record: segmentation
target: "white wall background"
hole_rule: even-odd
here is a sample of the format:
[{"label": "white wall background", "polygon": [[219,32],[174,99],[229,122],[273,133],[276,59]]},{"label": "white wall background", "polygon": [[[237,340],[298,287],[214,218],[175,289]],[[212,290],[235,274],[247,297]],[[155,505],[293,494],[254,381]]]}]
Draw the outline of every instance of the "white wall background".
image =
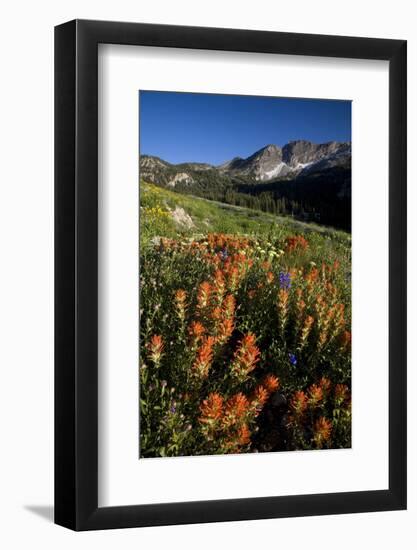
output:
[{"label": "white wall background", "polygon": [[[14,0],[1,9],[0,150],[0,240],[1,244],[0,287],[1,380],[0,389],[0,545],[8,550],[27,547],[64,550],[68,548],[152,548],[189,549],[233,546],[243,549],[267,547],[276,548],[342,549],[361,548],[370,542],[379,549],[415,547],[417,514],[416,467],[417,462],[416,337],[417,220],[415,210],[417,196],[415,152],[417,148],[417,42],[414,3],[409,0],[336,3],[332,0],[281,2],[268,0],[229,2],[214,0],[208,2],[157,0],[145,3],[129,0],[40,0],[36,2]],[[53,473],[53,26],[75,17],[81,18],[259,29],[295,32],[351,35],[408,39],[409,60],[409,281],[409,503],[409,511],[401,512],[154,528],[76,534],[52,524]]]}]

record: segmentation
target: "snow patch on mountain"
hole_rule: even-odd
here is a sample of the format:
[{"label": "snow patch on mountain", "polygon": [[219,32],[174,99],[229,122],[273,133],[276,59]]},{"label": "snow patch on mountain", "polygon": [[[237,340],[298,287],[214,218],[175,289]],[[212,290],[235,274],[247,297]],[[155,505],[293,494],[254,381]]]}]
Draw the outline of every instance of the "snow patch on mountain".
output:
[{"label": "snow patch on mountain", "polygon": [[314,162],[301,163],[299,162],[295,168],[298,170],[300,169],[301,170],[314,164]]},{"label": "snow patch on mountain", "polygon": [[271,170],[266,171],[259,175],[256,179],[258,180],[262,180],[262,181],[271,179],[275,177],[278,177],[282,172],[286,172],[289,168],[287,164],[283,162],[280,162],[276,167]]}]

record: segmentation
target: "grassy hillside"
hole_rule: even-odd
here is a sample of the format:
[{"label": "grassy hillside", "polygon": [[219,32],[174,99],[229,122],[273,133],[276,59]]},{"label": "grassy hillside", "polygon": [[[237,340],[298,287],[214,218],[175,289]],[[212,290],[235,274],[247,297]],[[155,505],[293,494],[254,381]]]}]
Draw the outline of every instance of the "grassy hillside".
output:
[{"label": "grassy hillside", "polygon": [[[351,237],[348,233],[312,223],[306,223],[287,217],[279,216],[260,211],[207,200],[189,195],[183,195],[149,183],[140,182],[141,230],[141,245],[148,245],[150,240],[155,237],[162,237],[175,238],[179,236],[189,237],[210,232],[230,234],[240,234],[277,239],[282,239],[291,233],[306,234],[316,240],[318,246],[326,244],[326,248],[350,249]],[[182,209],[189,217],[175,221],[174,209]]]}]

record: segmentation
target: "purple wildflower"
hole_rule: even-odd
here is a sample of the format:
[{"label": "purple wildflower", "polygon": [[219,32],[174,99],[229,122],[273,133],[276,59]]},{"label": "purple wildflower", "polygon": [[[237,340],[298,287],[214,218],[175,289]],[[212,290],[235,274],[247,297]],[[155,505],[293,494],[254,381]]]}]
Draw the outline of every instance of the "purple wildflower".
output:
[{"label": "purple wildflower", "polygon": [[227,259],[228,255],[227,249],[225,247],[224,249],[220,251],[220,256],[223,262],[224,261]]},{"label": "purple wildflower", "polygon": [[289,358],[290,362],[294,367],[297,363],[297,359],[295,355],[291,353],[289,353]]},{"label": "purple wildflower", "polygon": [[291,286],[291,276],[289,272],[280,272],[279,275],[279,284],[281,289],[283,289],[288,290]]}]

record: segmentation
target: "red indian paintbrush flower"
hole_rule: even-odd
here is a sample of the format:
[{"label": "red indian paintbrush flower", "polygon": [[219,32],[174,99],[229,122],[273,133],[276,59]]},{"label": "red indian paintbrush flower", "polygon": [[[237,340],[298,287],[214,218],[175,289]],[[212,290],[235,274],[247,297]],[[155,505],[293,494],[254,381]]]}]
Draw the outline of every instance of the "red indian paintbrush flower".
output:
[{"label": "red indian paintbrush flower", "polygon": [[225,426],[229,426],[243,420],[246,416],[249,406],[249,400],[243,393],[239,392],[228,399],[225,406],[225,412],[223,422]]},{"label": "red indian paintbrush flower", "polygon": [[199,285],[199,288],[197,296],[197,307],[200,309],[205,309],[209,304],[212,291],[212,288],[209,282],[205,281]]},{"label": "red indian paintbrush flower", "polygon": [[340,303],[336,304],[335,303],[336,312],[335,310],[334,320],[333,325],[334,323],[334,332],[337,333],[343,330],[345,326],[345,322],[344,313],[345,308],[344,304]]},{"label": "red indian paintbrush flower", "polygon": [[207,377],[211,364],[213,357],[213,347],[215,343],[215,338],[211,336],[206,336],[202,341],[202,343],[197,351],[196,357],[194,362],[192,366],[192,370],[194,374],[198,376],[203,378]]},{"label": "red indian paintbrush flower", "polygon": [[238,267],[236,266],[232,266],[228,271],[228,281],[229,287],[231,291],[235,291],[239,283],[240,276]]},{"label": "red indian paintbrush flower", "polygon": [[241,426],[240,427],[238,431],[238,443],[241,447],[250,443],[251,433],[246,423]]},{"label": "red indian paintbrush flower", "polygon": [[296,307],[297,316],[296,320],[298,324],[300,322],[303,316],[306,307],[306,303],[302,298],[302,293],[301,289],[297,289],[296,296],[297,296]]},{"label": "red indian paintbrush flower", "polygon": [[221,321],[218,327],[217,336],[217,342],[220,344],[224,344],[231,336],[234,330],[234,322],[232,319],[228,319],[226,318]]},{"label": "red indian paintbrush flower", "polygon": [[235,310],[236,305],[236,301],[233,295],[232,294],[228,294],[225,298],[222,305],[223,315],[224,313],[225,318],[229,319],[233,317]]},{"label": "red indian paintbrush flower", "polygon": [[318,326],[320,329],[322,324],[326,309],[326,304],[325,300],[321,294],[317,295],[316,302],[314,306],[315,309]]},{"label": "red indian paintbrush flower", "polygon": [[187,295],[186,291],[182,289],[178,289],[175,293],[175,299],[176,303],[183,304],[184,304],[186,299]]},{"label": "red indian paintbrush flower", "polygon": [[248,445],[250,443],[251,433],[246,423],[244,423],[236,429],[232,429],[227,438],[223,444],[223,448],[224,452],[229,453],[238,453],[241,451],[241,447]]},{"label": "red indian paintbrush flower", "polygon": [[303,326],[301,330],[299,346],[301,350],[306,344],[314,322],[314,318],[310,315],[309,315],[305,318]]},{"label": "red indian paintbrush flower", "polygon": [[215,274],[214,275],[214,294],[217,299],[218,302],[221,303],[225,290],[225,283],[224,276],[221,270],[216,270]]},{"label": "red indian paintbrush flower", "polygon": [[255,389],[254,394],[250,402],[251,408],[256,417],[260,413],[269,396],[268,390],[262,385],[258,385]]},{"label": "red indian paintbrush flower", "polygon": [[318,448],[322,448],[326,442],[330,439],[332,428],[332,422],[324,417],[319,417],[314,424],[314,432],[313,439],[316,444]]},{"label": "red indian paintbrush flower", "polygon": [[323,330],[321,330],[319,334],[319,337],[317,343],[317,348],[320,352],[321,351],[326,343],[327,339],[327,332]]},{"label": "red indian paintbrush flower", "polygon": [[258,348],[255,344],[256,338],[254,334],[249,333],[240,340],[239,346],[234,355],[234,359],[232,365],[232,372],[240,379],[245,379],[248,374],[255,368],[260,358],[260,352]]},{"label": "red indian paintbrush flower", "polygon": [[308,398],[304,391],[296,391],[293,395],[290,401],[290,406],[293,412],[297,416],[302,416],[305,411],[307,407],[308,402]]},{"label": "red indian paintbrush flower", "polygon": [[297,235],[293,236],[287,237],[286,242],[286,248],[287,252],[292,252],[296,250],[305,251],[308,247],[308,241],[301,235]]},{"label": "red indian paintbrush flower", "polygon": [[223,398],[220,394],[213,392],[204,400],[200,406],[200,411],[201,415],[199,421],[203,424],[213,427],[219,422],[223,415],[224,402]]},{"label": "red indian paintbrush flower", "polygon": [[342,332],[340,339],[341,344],[340,346],[342,350],[345,350],[350,348],[351,344],[351,332],[350,332],[346,330]]},{"label": "red indian paintbrush flower", "polygon": [[326,294],[331,297],[330,298],[331,303],[333,303],[335,301],[337,294],[337,290],[336,286],[331,283],[332,282],[327,282],[326,287]]},{"label": "red indian paintbrush flower", "polygon": [[192,347],[198,344],[201,339],[205,333],[206,332],[205,328],[201,322],[197,321],[192,321],[188,329],[191,341],[191,345]]},{"label": "red indian paintbrush flower", "polygon": [[150,341],[146,346],[150,356],[150,359],[156,364],[154,365],[159,365],[159,363],[163,354],[164,346],[162,338],[160,335],[153,335]]},{"label": "red indian paintbrush flower", "polygon": [[215,322],[218,322],[221,318],[222,314],[222,310],[221,307],[217,306],[212,309],[210,316]]},{"label": "red indian paintbrush flower", "polygon": [[268,284],[271,284],[274,280],[274,274],[270,271],[268,271],[266,275],[266,277]]},{"label": "red indian paintbrush flower", "polygon": [[319,382],[319,384],[321,387],[323,391],[323,394],[326,395],[329,391],[331,386],[331,382],[328,378],[324,377],[322,377]]},{"label": "red indian paintbrush flower", "polygon": [[262,381],[262,384],[264,388],[269,392],[267,393],[273,393],[278,390],[280,386],[280,382],[278,378],[271,374],[267,374]]},{"label": "red indian paintbrush flower", "polygon": [[288,310],[288,304],[289,294],[288,290],[281,288],[278,294],[278,301],[277,308],[278,306],[279,323],[280,331],[283,336],[285,328],[287,322]]},{"label": "red indian paintbrush flower", "polygon": [[175,300],[175,304],[176,310],[178,316],[181,321],[184,321],[185,317],[186,307],[187,307],[186,302],[187,294],[185,290],[181,289],[180,289],[176,291],[174,296]]},{"label": "red indian paintbrush flower", "polygon": [[323,390],[321,386],[320,385],[312,384],[308,389],[309,405],[313,406],[311,407],[316,407],[323,399]]}]

